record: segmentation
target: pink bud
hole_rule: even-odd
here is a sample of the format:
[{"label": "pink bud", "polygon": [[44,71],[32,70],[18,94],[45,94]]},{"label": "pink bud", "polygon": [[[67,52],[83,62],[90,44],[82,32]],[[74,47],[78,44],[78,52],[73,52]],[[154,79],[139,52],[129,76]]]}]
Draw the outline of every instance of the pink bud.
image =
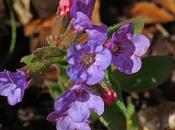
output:
[{"label": "pink bud", "polygon": [[109,88],[105,88],[103,92],[102,97],[105,103],[105,104],[110,105],[111,105],[116,102],[117,98],[117,94],[113,89]]},{"label": "pink bud", "polygon": [[60,0],[58,9],[61,15],[68,14],[70,11],[72,5],[72,1],[74,0]]}]

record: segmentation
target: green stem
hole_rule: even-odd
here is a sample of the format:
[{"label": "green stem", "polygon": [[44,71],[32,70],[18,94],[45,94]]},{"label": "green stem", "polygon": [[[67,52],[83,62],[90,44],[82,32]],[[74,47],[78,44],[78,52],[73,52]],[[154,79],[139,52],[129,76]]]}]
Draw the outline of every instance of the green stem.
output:
[{"label": "green stem", "polygon": [[122,90],[119,83],[118,84],[118,80],[117,82],[110,74],[112,73],[111,65],[107,70],[107,75],[106,73],[108,80],[111,80],[109,81],[113,84],[111,85],[115,85],[115,87],[113,86],[116,90],[119,98],[122,102],[123,101]]},{"label": "green stem", "polygon": [[15,15],[13,11],[13,9],[11,5],[12,4],[10,0],[7,0],[7,3],[9,11],[10,20],[12,28],[11,35],[11,42],[9,50],[10,55],[12,52],[13,54],[14,48],[15,50],[16,40],[16,36],[17,38],[16,33],[16,29],[17,31],[16,26]]}]

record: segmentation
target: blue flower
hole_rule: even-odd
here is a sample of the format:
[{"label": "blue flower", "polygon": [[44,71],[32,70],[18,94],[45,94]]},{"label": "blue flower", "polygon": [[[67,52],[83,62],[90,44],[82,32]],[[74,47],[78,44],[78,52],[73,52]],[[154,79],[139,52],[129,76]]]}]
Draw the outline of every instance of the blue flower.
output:
[{"label": "blue flower", "polygon": [[67,70],[67,73],[68,75],[73,81],[78,82],[84,82],[89,85],[93,85],[99,82],[104,78],[105,72],[105,71],[110,64],[112,59],[111,52],[107,49],[103,47],[103,43],[99,43],[98,41],[90,40],[81,45],[74,45],[70,47],[67,53],[67,61],[70,65]]},{"label": "blue flower", "polygon": [[131,23],[127,23],[118,28],[120,29],[118,29],[115,33],[114,31],[111,41],[107,45],[110,50],[112,54],[112,62],[116,67],[118,70],[127,74],[132,74],[137,72],[140,70],[142,62],[141,63],[141,58],[147,51],[150,45],[150,42],[148,38],[142,34],[140,35],[133,34],[134,29],[134,25]]},{"label": "blue flower", "polygon": [[21,102],[24,95],[25,89],[27,88],[28,84],[27,79],[27,75],[24,71],[18,70],[17,72],[13,72],[7,71],[0,72],[0,95],[2,96],[6,96],[8,100],[8,102],[10,105],[14,105],[18,103],[19,102]]},{"label": "blue flower", "polygon": [[[67,91],[62,95],[58,98],[56,100],[54,105],[55,111],[49,114],[47,119],[52,122],[57,122],[57,130],[75,130],[73,129],[82,130],[90,130],[90,129],[87,123],[91,112],[95,112],[99,115],[103,114],[104,110],[104,103],[101,97],[91,90],[90,89],[87,85],[79,84],[74,84],[71,89]],[[80,128],[84,128],[85,129],[80,129]]]}]

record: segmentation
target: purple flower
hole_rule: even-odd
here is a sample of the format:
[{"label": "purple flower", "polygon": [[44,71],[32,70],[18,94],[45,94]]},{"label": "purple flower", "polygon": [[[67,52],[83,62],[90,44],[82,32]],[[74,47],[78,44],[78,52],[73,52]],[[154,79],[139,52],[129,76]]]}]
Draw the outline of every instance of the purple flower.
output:
[{"label": "purple flower", "polygon": [[73,3],[71,9],[71,16],[76,18],[77,16],[77,12],[81,12],[86,15],[90,20],[92,16],[92,12],[95,4],[95,0],[73,0]]},{"label": "purple flower", "polygon": [[107,26],[105,25],[98,26],[93,24],[91,20],[93,8],[94,8],[95,0],[74,0],[71,9],[71,13],[70,11],[72,18],[73,16],[73,22],[75,31],[79,32],[83,32],[85,31],[88,35],[90,40],[96,40],[104,42],[107,38]]},{"label": "purple flower", "polygon": [[81,12],[77,12],[77,16],[78,17],[74,18],[74,27],[75,31],[80,32],[86,31],[85,32],[87,33],[90,40],[94,40],[104,42],[107,38],[107,26],[105,25],[98,26],[93,24],[92,22],[87,15]]},{"label": "purple flower", "polygon": [[70,65],[67,70],[67,73],[68,75],[73,81],[78,82],[84,82],[89,85],[93,85],[97,83],[103,79],[105,74],[105,69],[110,65],[112,57],[110,52],[108,49],[104,48],[102,44],[98,43],[99,42],[92,40],[90,40],[81,45],[74,45],[70,47],[67,53],[67,61]]},{"label": "purple flower", "polygon": [[57,129],[58,130],[90,130],[90,128],[88,122],[89,121],[87,121],[80,123],[73,122],[71,118],[68,116],[64,116],[66,117],[62,117],[57,120],[57,127],[56,125]]},{"label": "purple flower", "polygon": [[56,100],[54,105],[55,111],[49,114],[48,119],[50,121],[56,121],[60,126],[60,127],[64,128],[64,125],[68,125],[69,124],[64,124],[65,121],[64,120],[62,121],[65,117],[68,118],[69,122],[75,122],[71,124],[74,125],[76,125],[76,123],[82,123],[82,125],[87,122],[87,120],[89,117],[91,112],[95,112],[99,115],[101,115],[104,111],[104,103],[101,97],[92,92],[88,86],[84,85],[76,84],[78,85],[74,85],[71,89],[67,91],[61,96],[57,99]]},{"label": "purple flower", "polygon": [[28,85],[26,73],[20,70],[16,71],[18,72],[12,72],[6,71],[0,72],[0,95],[2,96],[6,96],[8,100],[8,102],[10,105],[14,105],[18,103],[19,102],[21,102],[24,95],[24,92]]},{"label": "purple flower", "polygon": [[143,35],[139,35],[133,34],[134,29],[134,25],[131,23],[127,23],[123,25],[122,25],[117,31],[113,33],[112,39],[108,46],[110,50],[112,53],[112,62],[116,67],[116,68],[122,72],[129,74],[131,74],[135,73],[139,71],[141,67],[141,56],[143,56],[147,51],[150,45],[149,39]]}]

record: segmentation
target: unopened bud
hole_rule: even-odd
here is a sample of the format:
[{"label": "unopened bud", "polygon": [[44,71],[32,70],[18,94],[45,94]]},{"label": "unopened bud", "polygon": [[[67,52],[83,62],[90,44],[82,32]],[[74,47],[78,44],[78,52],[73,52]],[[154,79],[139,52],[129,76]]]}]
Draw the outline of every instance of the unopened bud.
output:
[{"label": "unopened bud", "polygon": [[71,10],[72,2],[74,0],[60,0],[58,9],[57,14],[59,11],[61,15],[68,14],[69,14],[70,10]]},{"label": "unopened bud", "polygon": [[105,104],[110,105],[114,104],[117,100],[118,98],[117,93],[116,93],[114,89],[113,91],[113,89],[110,84],[110,83],[105,80],[103,80],[100,84],[102,88],[101,94],[102,92],[102,97],[104,101]]},{"label": "unopened bud", "polygon": [[56,17],[55,21],[52,28],[52,39],[55,44],[60,44],[61,40],[61,36],[64,34],[67,29],[69,25],[70,21],[70,19],[65,15],[59,15],[59,13]]},{"label": "unopened bud", "polygon": [[117,98],[117,94],[114,90],[110,89],[105,89],[103,92],[102,97],[105,103],[105,104],[110,105],[111,105],[116,102]]}]

